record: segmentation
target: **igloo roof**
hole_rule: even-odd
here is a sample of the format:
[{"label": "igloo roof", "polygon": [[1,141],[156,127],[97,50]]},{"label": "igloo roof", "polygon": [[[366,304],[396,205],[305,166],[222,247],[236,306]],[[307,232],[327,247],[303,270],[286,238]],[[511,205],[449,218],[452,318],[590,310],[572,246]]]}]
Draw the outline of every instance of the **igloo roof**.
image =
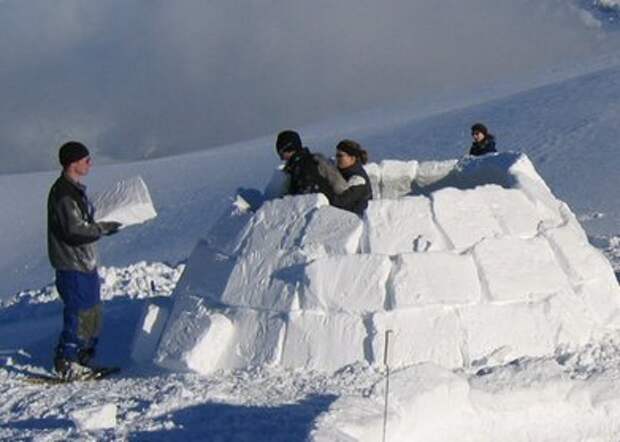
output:
[{"label": "igloo roof", "polygon": [[524,154],[507,153],[483,157],[441,162],[389,161],[367,166],[375,196],[363,218],[330,206],[321,194],[270,199],[254,212],[237,204],[197,245],[169,305],[150,306],[146,311],[135,344],[140,358],[150,354],[144,348],[153,348],[157,364],[174,369],[189,369],[201,372],[261,365],[331,371],[356,362],[380,363],[385,330],[392,330],[392,363],[395,367],[430,361],[450,369],[499,363],[519,357],[551,354],[560,346],[585,345],[594,335],[619,326],[620,291],[612,270],[605,258],[588,243],[586,236],[569,207],[555,198]]}]

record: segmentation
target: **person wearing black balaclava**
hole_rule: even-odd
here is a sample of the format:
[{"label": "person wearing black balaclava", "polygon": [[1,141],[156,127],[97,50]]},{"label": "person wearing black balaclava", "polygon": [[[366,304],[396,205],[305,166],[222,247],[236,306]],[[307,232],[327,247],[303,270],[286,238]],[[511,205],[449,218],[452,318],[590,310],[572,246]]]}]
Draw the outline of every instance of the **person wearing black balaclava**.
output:
[{"label": "person wearing black balaclava", "polygon": [[310,152],[309,148],[303,147],[299,134],[292,130],[285,130],[278,134],[276,142],[276,150],[281,160],[286,161],[283,171],[287,174],[288,182],[284,191],[284,195],[296,195],[318,193],[323,193],[330,201],[334,193],[342,192],[345,184],[335,167],[320,154]]}]

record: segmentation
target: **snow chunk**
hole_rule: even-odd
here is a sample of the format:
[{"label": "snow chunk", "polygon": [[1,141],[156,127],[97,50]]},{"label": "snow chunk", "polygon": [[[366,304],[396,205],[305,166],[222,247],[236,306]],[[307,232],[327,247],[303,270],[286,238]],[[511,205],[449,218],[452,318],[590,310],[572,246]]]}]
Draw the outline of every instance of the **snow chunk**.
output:
[{"label": "snow chunk", "polygon": [[478,301],[481,297],[481,290],[476,266],[471,255],[459,255],[449,252],[430,252],[399,255],[396,262],[394,273],[391,283],[391,289],[393,296],[393,309],[398,309],[429,304],[465,304]]},{"label": "snow chunk", "polygon": [[381,191],[381,169],[379,165],[375,163],[369,163],[363,166],[369,178],[374,199],[378,199],[382,198]]},{"label": "snow chunk", "polygon": [[378,363],[383,361],[385,331],[390,330],[394,331],[390,338],[389,363],[390,367],[401,367],[417,363],[430,361],[445,367],[455,368],[463,366],[463,358],[461,353],[462,339],[462,334],[459,324],[458,316],[452,311],[439,306],[428,307],[377,313],[372,316],[373,333],[372,338],[372,346],[373,362]]},{"label": "snow chunk", "polygon": [[80,431],[91,431],[115,428],[117,423],[116,417],[117,411],[117,406],[114,404],[105,404],[105,405],[89,407],[74,411],[70,413],[70,417],[76,427]]},{"label": "snow chunk", "polygon": [[381,198],[388,199],[395,199],[411,193],[412,189],[412,183],[416,175],[418,165],[418,161],[403,161],[385,160],[381,162]]},{"label": "snow chunk", "polygon": [[408,252],[434,250],[443,250],[447,248],[445,240],[434,222],[430,202],[427,198],[420,196],[415,197],[405,197],[398,200],[371,200],[365,214],[365,235],[362,241],[362,251],[367,253],[395,255]]},{"label": "snow chunk", "polygon": [[301,367],[325,371],[333,371],[346,365],[365,360],[364,346],[367,335],[361,316],[338,313],[327,314],[304,311],[290,313],[289,317],[282,355],[281,366],[288,368],[294,368]]},{"label": "snow chunk", "polygon": [[453,246],[459,249],[470,247],[484,238],[502,235],[503,231],[481,194],[476,190],[460,190],[453,188],[447,188],[432,193],[433,209],[437,223],[446,234]]},{"label": "snow chunk", "polygon": [[132,345],[131,358],[137,362],[146,362],[152,359],[155,354],[158,343],[169,315],[169,306],[159,305],[152,303],[148,303],[143,310],[142,315],[139,321]]},{"label": "snow chunk", "polygon": [[535,299],[548,296],[570,288],[566,275],[562,270],[551,248],[545,238],[538,237],[527,240],[516,237],[506,237],[498,239],[491,239],[483,241],[474,248],[474,256],[477,262],[488,289],[488,296],[495,301],[509,301]]},{"label": "snow chunk", "polygon": [[361,237],[363,230],[363,222],[356,214],[330,206],[319,208],[314,214],[307,225],[301,243],[301,247],[304,254],[310,258],[320,257],[328,255],[339,255],[354,254],[358,252]]},{"label": "snow chunk", "polygon": [[588,243],[580,228],[578,231],[572,223],[558,228],[547,230],[545,233],[564,268],[576,292],[582,296],[592,312],[602,324],[615,327],[620,327],[620,287],[617,282],[614,272],[604,255]]},{"label": "snow chunk", "polygon": [[309,194],[311,195],[290,196],[265,202],[249,221],[240,237],[238,250],[241,255],[256,251],[267,252],[279,249],[289,249],[299,245],[309,218],[313,211],[329,204],[327,198],[322,194]]},{"label": "snow chunk", "polygon": [[95,215],[96,222],[105,221],[116,221],[121,223],[125,227],[130,225],[143,223],[157,216],[147,186],[140,176],[118,182],[112,189],[97,194],[93,200],[93,204],[96,208]]},{"label": "snow chunk", "polygon": [[369,312],[383,310],[386,296],[386,283],[391,270],[391,261],[387,256],[375,255],[350,255],[319,259],[307,265],[304,272],[306,285],[303,289],[302,308],[312,310],[358,312]]}]

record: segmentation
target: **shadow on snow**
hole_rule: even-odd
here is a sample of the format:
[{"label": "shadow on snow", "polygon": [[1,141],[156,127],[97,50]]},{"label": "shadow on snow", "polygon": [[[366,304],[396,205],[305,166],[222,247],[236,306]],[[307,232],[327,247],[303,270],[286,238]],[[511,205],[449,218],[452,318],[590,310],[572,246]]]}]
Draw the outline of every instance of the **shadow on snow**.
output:
[{"label": "shadow on snow", "polygon": [[211,402],[182,409],[158,419],[157,423],[168,428],[156,431],[135,433],[129,436],[129,441],[195,441],[226,442],[278,442],[303,441],[307,439],[317,416],[324,412],[337,397],[333,395],[312,395],[299,402],[272,407],[249,406],[215,403]]}]

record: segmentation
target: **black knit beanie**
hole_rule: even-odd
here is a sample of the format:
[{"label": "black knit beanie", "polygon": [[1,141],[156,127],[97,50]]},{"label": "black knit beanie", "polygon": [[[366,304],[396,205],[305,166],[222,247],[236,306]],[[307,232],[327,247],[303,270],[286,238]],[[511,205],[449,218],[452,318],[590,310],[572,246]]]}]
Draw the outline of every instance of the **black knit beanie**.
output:
[{"label": "black knit beanie", "polygon": [[472,134],[475,132],[479,132],[486,136],[488,135],[488,130],[486,126],[484,124],[480,123],[476,123],[472,125],[471,130]]},{"label": "black knit beanie", "polygon": [[283,152],[290,151],[297,151],[302,149],[302,143],[300,137],[298,133],[292,130],[286,130],[279,133],[277,137],[276,145],[276,149],[279,154]]},{"label": "black knit beanie", "polygon": [[61,165],[65,168],[72,163],[80,160],[90,155],[88,149],[81,142],[71,141],[64,144],[60,147],[59,154],[59,160]]}]

